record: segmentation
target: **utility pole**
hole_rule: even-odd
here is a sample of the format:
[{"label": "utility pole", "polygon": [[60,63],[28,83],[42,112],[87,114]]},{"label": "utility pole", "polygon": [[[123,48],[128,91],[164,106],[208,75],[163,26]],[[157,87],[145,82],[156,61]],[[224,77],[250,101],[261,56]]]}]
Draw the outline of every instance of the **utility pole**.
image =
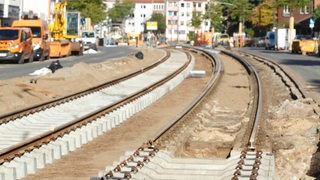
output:
[{"label": "utility pole", "polygon": [[180,0],[178,2],[177,20],[177,43],[179,43],[179,27],[180,13],[179,15],[180,11],[179,12],[180,8]]}]

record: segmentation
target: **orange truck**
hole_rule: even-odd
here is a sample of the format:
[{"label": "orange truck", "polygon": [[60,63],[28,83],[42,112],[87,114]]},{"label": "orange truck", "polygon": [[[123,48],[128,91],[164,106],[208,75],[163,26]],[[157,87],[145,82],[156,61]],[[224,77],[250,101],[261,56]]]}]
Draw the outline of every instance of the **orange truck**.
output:
[{"label": "orange truck", "polygon": [[4,61],[15,62],[21,64],[22,64],[27,60],[32,63],[34,55],[33,53],[32,38],[32,33],[30,28],[17,28],[7,27],[3,27],[1,28],[0,29],[0,61]]},{"label": "orange truck", "polygon": [[32,41],[33,45],[34,59],[41,61],[45,59],[50,59],[50,48],[48,40],[48,27],[47,23],[36,16],[31,17],[31,18],[26,15],[19,20],[15,20],[12,24],[12,27],[26,27],[31,29],[32,33]]}]

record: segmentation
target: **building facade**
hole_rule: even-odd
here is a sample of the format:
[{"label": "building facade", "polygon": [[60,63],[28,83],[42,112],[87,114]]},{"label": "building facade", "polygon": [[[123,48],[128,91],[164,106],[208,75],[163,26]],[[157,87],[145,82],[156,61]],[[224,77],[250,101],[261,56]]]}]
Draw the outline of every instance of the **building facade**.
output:
[{"label": "building facade", "polygon": [[20,13],[19,15],[20,7],[20,0],[0,0],[0,19],[1,23],[0,24],[2,27],[5,26],[11,26],[11,24],[14,20],[19,19]]},{"label": "building facade", "polygon": [[[170,41],[185,41],[189,40],[188,35],[189,31],[206,32],[210,31],[210,23],[207,21],[203,22],[200,27],[196,29],[191,25],[191,21],[193,12],[200,14],[204,14],[205,12],[206,4],[209,2],[206,0],[134,0],[135,6],[132,14],[125,19],[125,33],[141,33],[145,32],[145,27],[146,21],[150,19],[153,13],[159,13],[164,15],[166,19],[166,28],[165,37]],[[109,10],[114,6],[115,0],[106,0],[107,5]]]},{"label": "building facade", "polygon": [[147,21],[151,18],[152,14],[157,13],[165,15],[164,14],[164,0],[136,0],[135,3],[135,7],[133,13],[126,19],[125,24],[125,32],[128,33],[140,33],[145,31],[145,27],[146,21]]},{"label": "building facade", "polygon": [[185,41],[189,40],[188,35],[190,31],[207,32],[209,31],[210,25],[207,21],[202,22],[202,23],[198,29],[196,29],[192,26],[191,22],[193,14],[194,13],[200,14],[204,14],[205,12],[206,4],[209,3],[205,0],[197,0],[193,1],[187,0],[168,0],[165,5],[166,7],[166,27],[167,25],[166,33],[166,37],[171,41]]}]

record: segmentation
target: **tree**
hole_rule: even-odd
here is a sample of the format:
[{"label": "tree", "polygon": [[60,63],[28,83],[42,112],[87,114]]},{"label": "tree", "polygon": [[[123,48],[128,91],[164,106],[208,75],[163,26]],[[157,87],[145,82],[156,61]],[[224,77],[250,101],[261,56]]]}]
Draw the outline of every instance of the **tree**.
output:
[{"label": "tree", "polygon": [[111,19],[114,24],[114,22],[118,22],[122,23],[125,17],[126,17],[131,14],[132,10],[134,7],[134,3],[132,1],[128,0],[122,1],[124,2],[119,2],[119,0],[116,0],[116,1],[113,8],[112,8],[108,11],[108,15]]},{"label": "tree", "polygon": [[83,17],[84,16],[86,19],[87,17],[91,19],[91,23],[94,25],[99,23],[106,19],[107,15],[106,9],[107,7],[103,0],[68,0],[67,5],[67,11],[79,11]]},{"label": "tree", "polygon": [[295,8],[298,8],[306,6],[311,4],[312,2],[312,0],[277,0],[273,2],[274,4],[277,8],[279,7],[288,6],[288,7],[291,13]]},{"label": "tree", "polygon": [[[156,31],[157,34],[165,33],[166,29],[166,21],[165,17],[161,14],[155,13],[156,14],[152,14],[151,18],[147,21],[156,21],[158,26],[158,29]],[[147,31],[146,28],[145,26],[145,31]]]},{"label": "tree", "polygon": [[316,32],[320,31],[320,5],[319,5],[314,9],[313,16],[315,20],[315,24],[314,31]]},{"label": "tree", "polygon": [[316,19],[320,18],[320,6],[318,5],[315,9],[313,15],[314,18]]},{"label": "tree", "polygon": [[242,21],[247,20],[251,20],[252,15],[252,11],[253,5],[247,0],[234,0],[233,5],[231,8],[231,15],[232,19]]},{"label": "tree", "polygon": [[223,14],[223,6],[219,4],[215,3],[214,4],[214,1],[208,4],[206,8],[206,12],[203,17],[205,19],[206,19],[210,20],[211,28],[213,28],[216,30],[214,31],[222,32],[224,27],[222,23],[224,19]]},{"label": "tree", "polygon": [[199,29],[201,25],[203,19],[201,13],[199,12],[193,12],[192,14],[191,24],[195,29]]},{"label": "tree", "polygon": [[253,9],[253,15],[251,18],[252,24],[256,26],[262,26],[271,27],[273,24],[273,5],[271,0],[268,0]]}]

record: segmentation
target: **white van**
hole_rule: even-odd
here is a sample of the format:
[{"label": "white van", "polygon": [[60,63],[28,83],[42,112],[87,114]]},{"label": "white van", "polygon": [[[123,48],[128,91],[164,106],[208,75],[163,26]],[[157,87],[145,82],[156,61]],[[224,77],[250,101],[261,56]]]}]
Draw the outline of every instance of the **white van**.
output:
[{"label": "white van", "polygon": [[97,45],[97,37],[95,33],[95,31],[91,30],[93,31],[88,30],[87,31],[83,31],[82,34],[82,40],[84,44],[84,50],[92,49],[97,51],[98,50]]},{"label": "white van", "polygon": [[265,49],[268,50],[275,49],[275,32],[273,31],[268,31],[265,38]]}]

